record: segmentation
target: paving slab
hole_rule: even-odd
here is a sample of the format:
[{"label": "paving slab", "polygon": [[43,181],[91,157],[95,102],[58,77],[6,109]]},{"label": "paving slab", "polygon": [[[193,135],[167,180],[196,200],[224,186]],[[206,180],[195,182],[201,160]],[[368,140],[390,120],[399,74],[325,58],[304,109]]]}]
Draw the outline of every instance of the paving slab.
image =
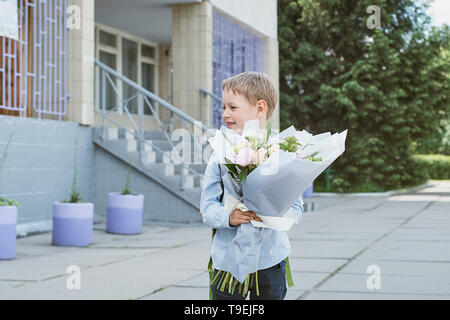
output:
[{"label": "paving slab", "polygon": [[284,300],[297,300],[306,292],[305,290],[301,290],[295,289],[295,287],[291,288],[288,288],[286,296]]},{"label": "paving slab", "polygon": [[8,280],[10,281],[1,281],[0,279],[0,292],[11,289],[15,288],[15,287],[24,285],[25,282],[21,281],[14,281]]},{"label": "paving slab", "polygon": [[374,265],[379,267],[381,276],[385,275],[412,276],[442,276],[443,278],[447,277],[450,269],[450,262],[445,263],[439,262],[412,261],[384,260],[375,259],[371,260],[356,259],[348,264],[339,271],[340,274],[367,274],[368,267]]},{"label": "paving slab", "polygon": [[23,300],[21,299],[45,300],[49,299],[53,300],[68,299],[93,299],[122,300],[135,299],[151,293],[161,288],[173,285],[185,279],[197,275],[198,271],[183,269],[176,270],[164,268],[158,268],[148,263],[146,264],[138,257],[97,268],[81,269],[81,286],[80,290],[74,289],[72,290],[68,289],[67,283],[72,275],[66,274],[59,277],[40,282],[27,283],[23,286],[16,288],[0,292],[0,299]]},{"label": "paving slab", "polygon": [[338,241],[320,240],[302,240],[298,241],[294,240],[291,243],[291,248],[292,252],[291,257],[298,258],[310,257],[315,258],[332,258],[347,259],[352,257],[369,244],[368,243],[360,240],[358,241],[348,241],[342,240]]},{"label": "paving slab", "polygon": [[436,230],[435,228],[413,228],[408,226],[408,224],[400,229],[393,231],[385,240],[393,240],[416,241],[444,241],[448,242],[450,247],[450,234],[449,230],[441,229]]},{"label": "paving slab", "polygon": [[209,273],[206,271],[198,275],[197,275],[189,279],[182,281],[177,284],[178,287],[191,287],[204,288],[208,289],[209,285]]},{"label": "paving slab", "polygon": [[[66,251],[57,253],[51,255],[32,258],[16,259],[7,263],[0,264],[0,280],[31,281],[41,281],[55,277],[65,275],[69,266],[76,265],[84,269],[92,268],[120,261],[141,254],[137,251],[125,251],[116,250],[108,252],[108,250],[94,250],[74,248],[67,248]],[[153,251],[158,251],[154,249]]]},{"label": "paving slab", "polygon": [[201,288],[193,287],[189,288],[183,287],[169,287],[157,292],[143,297],[139,298],[139,300],[209,300],[209,293],[208,288]]},{"label": "paving slab", "polygon": [[444,279],[440,276],[418,276],[406,275],[402,276],[381,274],[380,279],[380,289],[368,289],[367,282],[372,275],[366,274],[344,274],[340,273],[335,275],[323,284],[318,290],[337,291],[370,292],[385,293],[423,294],[439,294],[450,295],[450,279]]},{"label": "paving slab", "polygon": [[450,295],[438,295],[412,294],[390,293],[361,292],[356,292],[316,291],[307,296],[304,300],[450,300]]},{"label": "paving slab", "polygon": [[335,232],[312,231],[310,232],[306,232],[302,233],[294,234],[289,233],[289,237],[291,241],[294,240],[300,241],[307,240],[318,240],[339,241],[343,240],[352,241],[357,241],[361,240],[366,241],[371,241],[380,237],[385,233],[383,232],[372,232],[368,231],[360,232],[355,231],[351,232]]},{"label": "paving slab", "polygon": [[334,271],[344,264],[349,260],[345,259],[330,259],[324,258],[320,259],[314,258],[304,258],[290,257],[289,262],[290,260],[290,266],[292,271],[305,272],[321,272],[330,273]]},{"label": "paving slab", "polygon": [[[304,213],[301,221],[288,234],[291,241],[291,264],[295,286],[288,289],[287,300],[300,299],[450,299],[450,224],[450,181],[438,182],[432,180],[429,187],[405,194],[378,197],[344,196],[314,198],[318,210]],[[84,248],[55,247],[51,245],[51,233],[48,233],[17,239],[17,259],[10,261],[0,261],[0,299],[121,299],[194,299],[208,300],[208,277],[207,268],[211,247],[211,229],[205,225],[144,224],[142,234],[126,236],[106,233],[105,220],[94,225],[94,240],[91,246]],[[380,266],[381,289],[367,289],[367,268],[370,264]],[[66,272],[69,265],[80,266],[81,289],[70,290],[68,286],[73,275]]]},{"label": "paving slab", "polygon": [[308,290],[312,288],[317,284],[327,277],[330,273],[322,272],[301,272],[293,271],[292,274],[294,285],[295,286],[290,289],[297,290]]},{"label": "paving slab", "polygon": [[360,255],[358,258],[365,260],[373,260],[379,258],[404,261],[404,260],[417,261],[427,261],[446,262],[450,262],[450,247],[448,242],[412,241],[406,241],[384,240],[375,244]]}]

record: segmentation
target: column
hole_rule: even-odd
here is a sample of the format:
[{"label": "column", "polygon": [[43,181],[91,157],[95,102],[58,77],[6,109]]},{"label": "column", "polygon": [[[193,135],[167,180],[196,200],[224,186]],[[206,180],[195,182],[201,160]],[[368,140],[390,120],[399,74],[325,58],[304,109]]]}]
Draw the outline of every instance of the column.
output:
[{"label": "column", "polygon": [[81,25],[68,31],[67,54],[67,66],[68,94],[72,97],[68,101],[68,111],[65,120],[77,122],[83,125],[94,125],[94,83],[95,31],[94,17],[95,1],[91,0],[68,0],[68,9],[71,5],[79,7],[80,11],[72,11],[69,15],[77,12],[81,15],[80,19]]},{"label": "column", "polygon": [[[173,78],[173,105],[197,120],[201,120],[200,95],[200,89],[203,88],[212,92],[212,5],[208,2],[190,4],[177,4],[172,6],[172,30]],[[205,119],[204,124],[211,127],[212,110],[204,105],[203,114]]]},{"label": "column", "polygon": [[279,88],[279,53],[278,40],[270,37],[264,38],[264,72],[270,75],[274,82],[278,92],[278,102],[276,107],[272,115],[272,128],[275,130],[280,130],[280,123]]}]

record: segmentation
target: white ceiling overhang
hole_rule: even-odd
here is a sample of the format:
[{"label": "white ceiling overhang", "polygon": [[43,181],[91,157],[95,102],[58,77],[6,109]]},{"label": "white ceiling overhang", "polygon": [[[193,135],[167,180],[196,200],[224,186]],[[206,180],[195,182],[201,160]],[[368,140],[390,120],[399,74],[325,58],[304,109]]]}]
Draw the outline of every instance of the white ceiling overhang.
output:
[{"label": "white ceiling overhang", "polygon": [[126,32],[158,43],[171,43],[172,35],[172,12],[171,5],[179,3],[189,3],[202,2],[202,0],[109,0],[95,0],[95,22],[97,22]]}]

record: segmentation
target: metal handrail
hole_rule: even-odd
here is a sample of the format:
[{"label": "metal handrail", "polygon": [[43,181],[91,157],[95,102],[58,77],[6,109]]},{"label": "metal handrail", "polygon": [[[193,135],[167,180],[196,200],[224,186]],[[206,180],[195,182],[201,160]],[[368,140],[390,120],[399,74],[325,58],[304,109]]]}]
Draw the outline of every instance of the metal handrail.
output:
[{"label": "metal handrail", "polygon": [[[204,97],[209,97],[219,103],[220,107],[222,104],[222,98],[215,94],[203,88],[201,88],[200,91],[201,97],[200,102],[201,100],[201,118],[202,124],[204,121]],[[213,104],[213,108],[217,109],[217,111],[219,115],[221,114],[220,109],[214,106],[214,102]],[[212,119],[212,124],[214,124],[214,121],[213,114]],[[220,124],[220,120],[219,118],[219,122]]]},{"label": "metal handrail", "polygon": [[[170,152],[166,152],[150,142],[145,140],[143,127],[144,117],[144,113],[143,108],[138,108],[140,120],[140,128],[138,129],[136,124],[133,120],[127,106],[128,101],[136,98],[139,94],[143,96],[143,107],[147,106],[155,117],[160,128],[164,126],[149,100],[154,101],[171,112],[171,117],[169,125],[173,124],[173,115],[178,115],[179,119],[175,121],[180,121],[183,128],[186,122],[200,129],[208,135],[212,135],[211,129],[206,126],[201,122],[197,121],[161,98],[101,62],[95,59],[95,65],[100,68],[101,76],[101,81],[102,87],[100,88],[102,97],[103,107],[101,111],[99,107],[94,110],[102,116],[102,132],[104,132],[104,121],[108,120],[118,127],[123,129],[139,139],[140,147],[140,160],[142,164],[142,153],[145,145],[149,145],[154,150],[162,154],[170,159]],[[105,106],[106,96],[106,81],[108,79],[120,101],[113,109],[117,109],[121,104],[134,128],[134,132],[113,119],[107,116],[113,110],[106,110]],[[112,81],[111,75],[134,89],[138,92],[131,98],[126,99],[121,96]],[[203,176],[191,168],[182,161],[181,166],[189,171],[188,172],[198,177]],[[159,129],[163,132],[169,143],[173,146],[172,141],[165,130]],[[184,171],[181,169],[181,183],[180,188],[183,189],[183,181]],[[188,127],[191,137],[193,136],[192,131]],[[194,144],[196,142],[194,136]]]},{"label": "metal handrail", "polygon": [[205,133],[210,129],[201,123],[201,124],[193,118],[172,105],[146,89],[116,71],[100,61],[94,59],[95,64],[99,66],[99,67],[130,86],[145,96],[146,96],[153,100],[160,105],[177,115],[184,120],[195,126],[200,127]]}]

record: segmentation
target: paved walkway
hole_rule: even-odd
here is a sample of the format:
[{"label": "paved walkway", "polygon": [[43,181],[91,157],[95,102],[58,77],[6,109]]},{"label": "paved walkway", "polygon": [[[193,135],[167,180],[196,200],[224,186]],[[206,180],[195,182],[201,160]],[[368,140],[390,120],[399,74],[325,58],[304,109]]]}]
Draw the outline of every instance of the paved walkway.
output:
[{"label": "paved walkway", "polygon": [[[301,222],[289,232],[292,248],[291,263],[295,287],[288,290],[287,299],[450,299],[450,181],[430,181],[430,186],[417,192],[387,197],[315,197],[317,210],[305,213]],[[210,229],[203,225],[184,227],[146,225],[142,234],[135,236],[123,236],[106,234],[104,223],[95,225],[94,244],[87,248],[67,248],[51,246],[51,233],[43,234],[19,239],[17,243],[17,260],[0,262],[0,299],[208,299],[208,274],[206,268],[209,257],[210,243]],[[71,265],[79,266],[81,289],[68,289],[68,283],[73,285],[73,276],[66,272]]]}]

